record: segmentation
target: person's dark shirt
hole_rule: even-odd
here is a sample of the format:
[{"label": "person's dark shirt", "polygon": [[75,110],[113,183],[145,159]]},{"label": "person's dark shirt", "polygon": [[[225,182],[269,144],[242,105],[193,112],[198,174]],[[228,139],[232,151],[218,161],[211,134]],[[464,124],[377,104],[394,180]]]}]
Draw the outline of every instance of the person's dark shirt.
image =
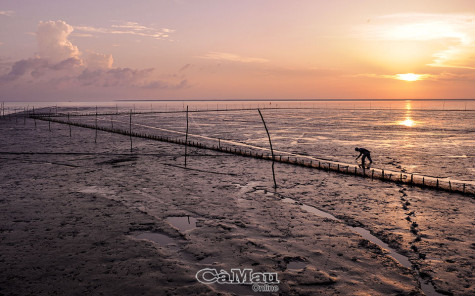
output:
[{"label": "person's dark shirt", "polygon": [[370,151],[364,148],[359,148],[360,156],[363,155],[368,156],[366,155],[370,155]]}]

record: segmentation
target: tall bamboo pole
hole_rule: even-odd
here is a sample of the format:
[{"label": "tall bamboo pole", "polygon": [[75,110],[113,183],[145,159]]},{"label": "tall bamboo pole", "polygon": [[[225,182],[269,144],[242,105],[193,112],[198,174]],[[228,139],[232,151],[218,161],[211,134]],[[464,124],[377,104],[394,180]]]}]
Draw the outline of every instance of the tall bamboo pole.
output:
[{"label": "tall bamboo pole", "polygon": [[189,121],[188,112],[188,106],[187,104],[186,111],[186,127],[185,144],[185,168],[187,164],[187,156],[188,138]]},{"label": "tall bamboo pole", "polygon": [[70,114],[68,111],[68,119],[69,133],[70,139],[72,137],[72,133],[70,121]]},{"label": "tall bamboo pole", "polygon": [[33,105],[33,110],[32,111],[34,120],[35,130],[37,126],[36,122],[35,111],[34,106]]},{"label": "tall bamboo pole", "polygon": [[259,108],[258,111],[264,125],[269,140],[272,157],[272,172],[273,176],[274,186],[275,190],[277,188],[275,174],[274,166],[275,162],[275,158],[273,149],[270,135],[264,119],[262,114]]},{"label": "tall bamboo pole", "polygon": [[98,128],[97,123],[97,118],[98,114],[97,107],[96,105],[95,121],[95,143],[97,143],[97,132],[98,134],[97,126]]},{"label": "tall bamboo pole", "polygon": [[130,110],[130,119],[129,123],[130,121],[129,127],[130,143],[130,152],[132,153],[133,146],[132,145],[132,110]]}]

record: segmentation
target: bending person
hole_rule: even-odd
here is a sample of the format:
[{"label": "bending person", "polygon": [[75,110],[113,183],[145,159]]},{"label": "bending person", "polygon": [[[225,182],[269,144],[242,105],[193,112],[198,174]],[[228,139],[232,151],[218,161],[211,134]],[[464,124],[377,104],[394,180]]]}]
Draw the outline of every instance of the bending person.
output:
[{"label": "bending person", "polygon": [[362,161],[361,165],[364,169],[365,167],[365,159],[368,158],[369,162],[369,164],[368,169],[372,162],[371,156],[371,152],[368,150],[364,148],[360,148],[356,147],[355,150],[356,151],[360,153],[356,159],[357,161],[362,155]]}]

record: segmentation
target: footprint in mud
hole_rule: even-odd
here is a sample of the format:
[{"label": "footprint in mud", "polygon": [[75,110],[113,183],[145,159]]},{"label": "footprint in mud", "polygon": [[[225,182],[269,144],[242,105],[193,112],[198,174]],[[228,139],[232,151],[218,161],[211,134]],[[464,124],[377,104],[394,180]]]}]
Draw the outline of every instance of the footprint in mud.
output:
[{"label": "footprint in mud", "polygon": [[417,235],[419,231],[418,231],[417,227],[416,227],[413,225],[411,225],[410,230],[410,232],[414,234],[415,235]]},{"label": "footprint in mud", "polygon": [[417,222],[413,221],[411,217],[416,217],[415,212],[414,210],[410,211],[409,207],[411,204],[409,200],[407,198],[408,196],[406,192],[406,188],[399,185],[400,188],[399,193],[401,193],[401,195],[400,199],[402,204],[402,208],[406,211],[405,216],[406,214],[405,220],[407,220],[410,225],[410,231],[415,237],[415,238],[412,242],[410,247],[413,252],[417,254],[420,259],[425,259],[426,255],[420,252],[420,251],[416,244],[418,242],[420,242],[422,237],[419,230],[419,226]]}]

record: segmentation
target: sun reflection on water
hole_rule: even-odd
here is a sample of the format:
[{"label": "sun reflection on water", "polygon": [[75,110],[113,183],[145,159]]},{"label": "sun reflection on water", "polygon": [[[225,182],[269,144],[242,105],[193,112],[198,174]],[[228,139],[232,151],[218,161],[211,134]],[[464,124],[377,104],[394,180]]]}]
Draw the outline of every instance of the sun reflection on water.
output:
[{"label": "sun reflection on water", "polygon": [[402,125],[407,127],[411,127],[415,125],[415,121],[413,120],[412,119],[411,113],[412,109],[412,106],[410,101],[407,101],[406,104],[406,116],[405,120],[401,121],[398,122],[399,125]]},{"label": "sun reflection on water", "polygon": [[411,118],[406,118],[406,120],[400,122],[400,124],[408,127],[412,127],[415,123],[414,122]]}]

